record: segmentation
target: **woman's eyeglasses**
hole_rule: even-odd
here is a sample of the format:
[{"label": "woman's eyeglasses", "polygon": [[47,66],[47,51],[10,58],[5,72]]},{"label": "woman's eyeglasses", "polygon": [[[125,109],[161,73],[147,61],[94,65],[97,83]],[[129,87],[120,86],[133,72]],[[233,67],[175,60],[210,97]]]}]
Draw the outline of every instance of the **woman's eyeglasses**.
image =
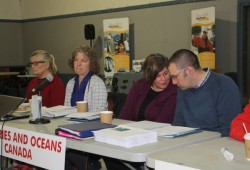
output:
[{"label": "woman's eyeglasses", "polygon": [[29,62],[28,65],[29,66],[31,67],[32,65],[37,66],[39,65],[37,64],[44,63],[46,62],[44,61],[38,61],[34,62]]}]

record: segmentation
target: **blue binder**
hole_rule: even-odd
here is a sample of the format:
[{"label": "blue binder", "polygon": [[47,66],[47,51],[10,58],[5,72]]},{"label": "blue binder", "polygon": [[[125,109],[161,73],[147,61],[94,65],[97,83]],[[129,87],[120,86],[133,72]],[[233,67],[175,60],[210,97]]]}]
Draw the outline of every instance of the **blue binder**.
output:
[{"label": "blue binder", "polygon": [[94,135],[92,131],[101,130],[99,129],[113,128],[117,126],[115,125],[109,124],[105,124],[100,122],[96,122],[95,121],[91,122],[87,122],[71,124],[63,125],[59,126],[56,130],[56,134],[58,135],[58,131],[61,131],[68,134],[73,135],[77,137],[83,138],[92,137]]}]

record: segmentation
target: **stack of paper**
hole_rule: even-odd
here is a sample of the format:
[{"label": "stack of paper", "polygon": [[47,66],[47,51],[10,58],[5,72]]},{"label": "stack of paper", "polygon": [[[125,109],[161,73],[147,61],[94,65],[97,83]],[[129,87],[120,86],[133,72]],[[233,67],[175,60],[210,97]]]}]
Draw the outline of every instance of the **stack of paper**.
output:
[{"label": "stack of paper", "polygon": [[168,137],[176,137],[180,136],[187,135],[200,132],[202,131],[198,128],[194,128],[178,126],[167,126],[165,127],[164,127],[152,130],[154,131],[159,135],[157,136]]},{"label": "stack of paper", "polygon": [[28,103],[23,103],[14,111],[17,112],[22,113],[26,112],[30,112],[30,104]]},{"label": "stack of paper", "polygon": [[178,126],[171,126],[170,124],[166,123],[161,123],[149,121],[139,121],[141,122],[136,122],[125,124],[124,123],[123,127],[131,128],[130,127],[142,129],[149,130],[151,130],[157,133],[158,136],[167,137],[176,137],[184,135],[188,135],[189,134],[201,132],[202,131],[198,128],[194,128]]},{"label": "stack of paper", "polygon": [[97,120],[101,117],[100,116],[99,112],[84,112],[80,113],[82,112],[78,112],[76,113],[72,113],[64,117],[69,118],[70,121],[82,121],[86,120],[87,121]]},{"label": "stack of paper", "polygon": [[53,118],[54,117],[60,117],[73,113],[77,112],[77,109],[74,107],[69,106],[65,106],[59,105],[60,106],[49,107],[51,108],[43,107],[42,108],[42,116],[47,117]]},{"label": "stack of paper", "polygon": [[110,144],[124,147],[128,148],[136,146],[138,146],[155,142],[157,142],[157,136],[156,132],[141,129],[133,128],[126,128],[121,125],[115,128],[107,129],[105,129],[92,132],[94,133],[95,141],[103,142],[106,143]]},{"label": "stack of paper", "polygon": [[171,126],[171,124],[166,123],[162,123],[150,121],[144,120],[145,121],[141,121],[129,123],[122,125],[125,126],[131,127],[135,128],[147,130],[151,130],[160,128],[168,126]]}]

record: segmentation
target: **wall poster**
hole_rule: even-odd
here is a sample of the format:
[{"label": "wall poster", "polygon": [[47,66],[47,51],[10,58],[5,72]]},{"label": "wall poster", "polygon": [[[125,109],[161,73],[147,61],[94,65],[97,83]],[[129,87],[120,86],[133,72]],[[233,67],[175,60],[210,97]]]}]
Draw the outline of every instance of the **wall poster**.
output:
[{"label": "wall poster", "polygon": [[130,60],[129,39],[129,18],[127,17],[125,18],[107,19],[103,20],[104,34],[104,71],[105,77],[112,77],[114,73],[119,72],[117,71],[125,72],[129,72],[130,70]]},{"label": "wall poster", "polygon": [[209,7],[207,8],[199,9],[191,11],[191,16],[192,22],[191,20],[192,26],[192,42],[191,49],[194,53],[198,55],[201,67],[206,68],[207,67],[211,69],[215,69],[215,7]]}]

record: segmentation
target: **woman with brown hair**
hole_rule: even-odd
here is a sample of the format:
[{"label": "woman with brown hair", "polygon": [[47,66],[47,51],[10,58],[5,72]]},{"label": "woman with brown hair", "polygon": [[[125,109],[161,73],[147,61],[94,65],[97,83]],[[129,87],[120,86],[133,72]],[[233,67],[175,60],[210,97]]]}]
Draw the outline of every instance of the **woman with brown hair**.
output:
[{"label": "woman with brown hair", "polygon": [[91,47],[82,45],[74,49],[71,60],[69,64],[76,74],[76,76],[70,80],[67,84],[66,88],[65,105],[70,106],[76,106],[76,102],[86,100],[88,103],[88,111],[93,112],[107,110],[107,91],[103,80],[96,75],[99,73],[99,66],[96,55],[95,51]]},{"label": "woman with brown hair", "polygon": [[173,85],[167,68],[168,64],[168,59],[163,56],[164,55],[158,54],[150,54],[146,59],[142,67],[144,77],[136,82],[132,87],[129,93],[124,106],[123,107],[119,116],[120,119],[124,119],[136,121],[147,120],[151,121],[168,123],[172,123],[175,109],[176,102],[177,86]]},{"label": "woman with brown hair", "polygon": [[[99,73],[99,66],[96,55],[95,51],[91,47],[82,45],[74,49],[71,60],[70,64],[71,68],[76,72],[76,76],[70,80],[67,84],[66,88],[65,105],[70,106],[76,106],[76,102],[86,100],[88,103],[88,112],[98,112],[102,111],[107,110],[107,92],[106,87],[103,80],[96,75]],[[95,155],[87,154],[83,152],[70,149],[66,151],[65,169],[69,170],[80,169],[97,169],[101,166],[99,161],[99,157]]]},{"label": "woman with brown hair", "polygon": [[[141,79],[134,83],[134,84],[131,88],[129,93],[126,99],[125,105],[123,107],[119,116],[118,115],[119,119],[123,119],[137,121],[147,120],[150,121],[168,123],[172,123],[174,116],[176,102],[177,88],[174,84],[173,86],[170,75],[168,71],[168,59],[162,55],[157,53],[158,54],[150,54],[146,59],[144,63],[142,69],[145,77]],[[131,166],[135,169],[143,169],[143,164],[139,163],[126,162],[126,166],[123,161],[112,158],[104,157],[104,159],[107,169],[129,170],[130,168],[127,167],[127,165]]]}]

